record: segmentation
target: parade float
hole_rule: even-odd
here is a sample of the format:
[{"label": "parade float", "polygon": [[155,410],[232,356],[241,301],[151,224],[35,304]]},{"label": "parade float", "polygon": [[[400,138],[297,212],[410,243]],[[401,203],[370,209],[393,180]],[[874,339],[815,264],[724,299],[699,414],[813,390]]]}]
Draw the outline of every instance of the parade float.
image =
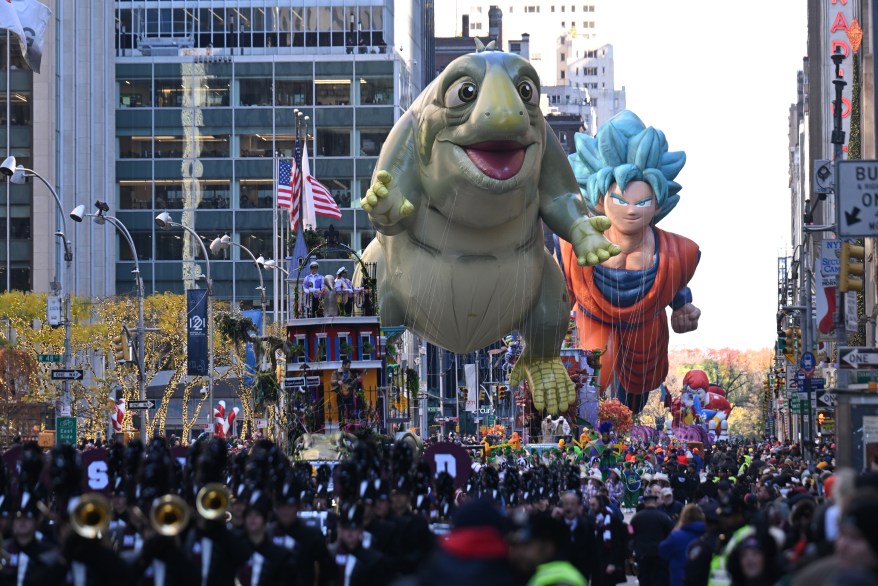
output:
[{"label": "parade float", "polygon": [[628,405],[636,413],[641,411],[650,393],[664,382],[668,372],[668,322],[666,307],[671,306],[670,322],[676,333],[696,330],[700,312],[692,303],[692,295],[687,285],[694,273],[701,254],[696,243],[684,237],[661,230],[655,225],[679,203],[681,186],[674,180],[685,164],[685,152],[670,152],[664,132],[647,126],[631,111],[623,111],[602,125],[594,137],[580,133],[575,135],[576,152],[568,157],[589,213],[605,215],[612,221],[603,234],[621,248],[622,253],[594,266],[581,266],[581,255],[560,232],[559,257],[573,299],[579,347],[604,349],[599,384]]},{"label": "parade float", "polygon": [[712,444],[721,439],[728,439],[728,420],[732,407],[725,396],[725,389],[717,384],[711,384],[706,373],[702,370],[690,370],[684,375],[682,392],[671,401],[671,428],[673,436],[687,442],[699,441],[705,444]]},{"label": "parade float", "polygon": [[381,324],[404,326],[424,339],[458,354],[483,349],[515,330],[521,334],[524,349],[510,375],[510,386],[526,380],[534,407],[556,416],[575,401],[575,388],[560,357],[561,343],[568,326],[570,305],[561,271],[543,245],[542,222],[570,243],[579,265],[595,265],[620,252],[601,233],[610,223],[603,217],[589,217],[564,151],[539,110],[539,78],[530,63],[518,55],[495,50],[492,43],[454,61],[420,95],[393,128],[382,149],[370,187],[361,202],[378,234],[362,255],[365,264],[375,264]]}]

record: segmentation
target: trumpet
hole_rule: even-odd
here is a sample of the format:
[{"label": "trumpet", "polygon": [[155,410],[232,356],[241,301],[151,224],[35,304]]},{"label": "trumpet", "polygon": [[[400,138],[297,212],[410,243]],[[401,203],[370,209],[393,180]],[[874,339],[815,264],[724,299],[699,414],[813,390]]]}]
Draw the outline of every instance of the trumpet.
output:
[{"label": "trumpet", "polygon": [[208,521],[213,521],[221,519],[227,520],[231,515],[229,509],[231,501],[231,494],[228,488],[224,484],[218,483],[210,483],[201,488],[196,497],[196,509],[199,515],[204,519]]},{"label": "trumpet", "polygon": [[156,500],[151,508],[149,518],[151,527],[160,535],[173,537],[178,535],[187,527],[191,515],[189,507],[183,499],[177,495],[169,494],[161,497]]},{"label": "trumpet", "polygon": [[80,498],[71,513],[70,522],[74,532],[85,539],[100,539],[109,527],[111,516],[111,507],[108,499],[99,493],[88,493]]}]

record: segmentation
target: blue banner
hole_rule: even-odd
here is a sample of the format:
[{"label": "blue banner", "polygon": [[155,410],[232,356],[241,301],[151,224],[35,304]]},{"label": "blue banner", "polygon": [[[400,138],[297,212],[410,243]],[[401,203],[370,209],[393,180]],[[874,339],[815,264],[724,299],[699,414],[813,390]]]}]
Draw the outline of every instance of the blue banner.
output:
[{"label": "blue banner", "polygon": [[207,291],[198,289],[186,290],[187,296],[187,374],[191,376],[208,376],[208,330],[207,307]]},{"label": "blue banner", "polygon": [[[262,357],[258,356],[252,342],[247,342],[245,349],[245,367],[244,385],[253,385],[256,383],[255,376],[258,366],[256,361]],[[247,310],[243,312],[244,317],[250,319],[256,327],[257,336],[262,330],[262,310]]]}]

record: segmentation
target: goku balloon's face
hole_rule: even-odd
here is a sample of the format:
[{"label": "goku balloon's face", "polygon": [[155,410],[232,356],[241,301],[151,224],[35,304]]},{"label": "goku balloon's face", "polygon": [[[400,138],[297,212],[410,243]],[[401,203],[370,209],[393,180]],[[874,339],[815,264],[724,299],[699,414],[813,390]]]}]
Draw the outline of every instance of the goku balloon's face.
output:
[{"label": "goku balloon's face", "polygon": [[635,235],[644,232],[649,226],[657,212],[657,205],[654,193],[650,185],[643,181],[632,181],[626,187],[624,192],[614,182],[598,207],[612,222],[611,230],[627,235]]}]

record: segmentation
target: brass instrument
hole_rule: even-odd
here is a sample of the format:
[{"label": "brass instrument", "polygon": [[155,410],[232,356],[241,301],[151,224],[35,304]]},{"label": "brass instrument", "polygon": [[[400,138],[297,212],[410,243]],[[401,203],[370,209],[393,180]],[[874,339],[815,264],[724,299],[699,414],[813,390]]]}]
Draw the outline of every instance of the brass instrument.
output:
[{"label": "brass instrument", "polygon": [[231,502],[231,494],[228,488],[224,484],[218,483],[210,483],[201,488],[196,497],[196,509],[199,515],[204,519],[208,521],[213,521],[221,519],[228,519],[230,515],[229,509]]},{"label": "brass instrument", "polygon": [[107,532],[111,519],[111,506],[106,497],[99,493],[87,493],[80,498],[70,515],[71,526],[74,532],[85,539],[100,539]]},{"label": "brass instrument", "polygon": [[173,537],[178,535],[183,532],[189,523],[191,514],[189,507],[183,499],[177,495],[169,494],[156,499],[150,511],[149,519],[151,527],[160,535]]}]

